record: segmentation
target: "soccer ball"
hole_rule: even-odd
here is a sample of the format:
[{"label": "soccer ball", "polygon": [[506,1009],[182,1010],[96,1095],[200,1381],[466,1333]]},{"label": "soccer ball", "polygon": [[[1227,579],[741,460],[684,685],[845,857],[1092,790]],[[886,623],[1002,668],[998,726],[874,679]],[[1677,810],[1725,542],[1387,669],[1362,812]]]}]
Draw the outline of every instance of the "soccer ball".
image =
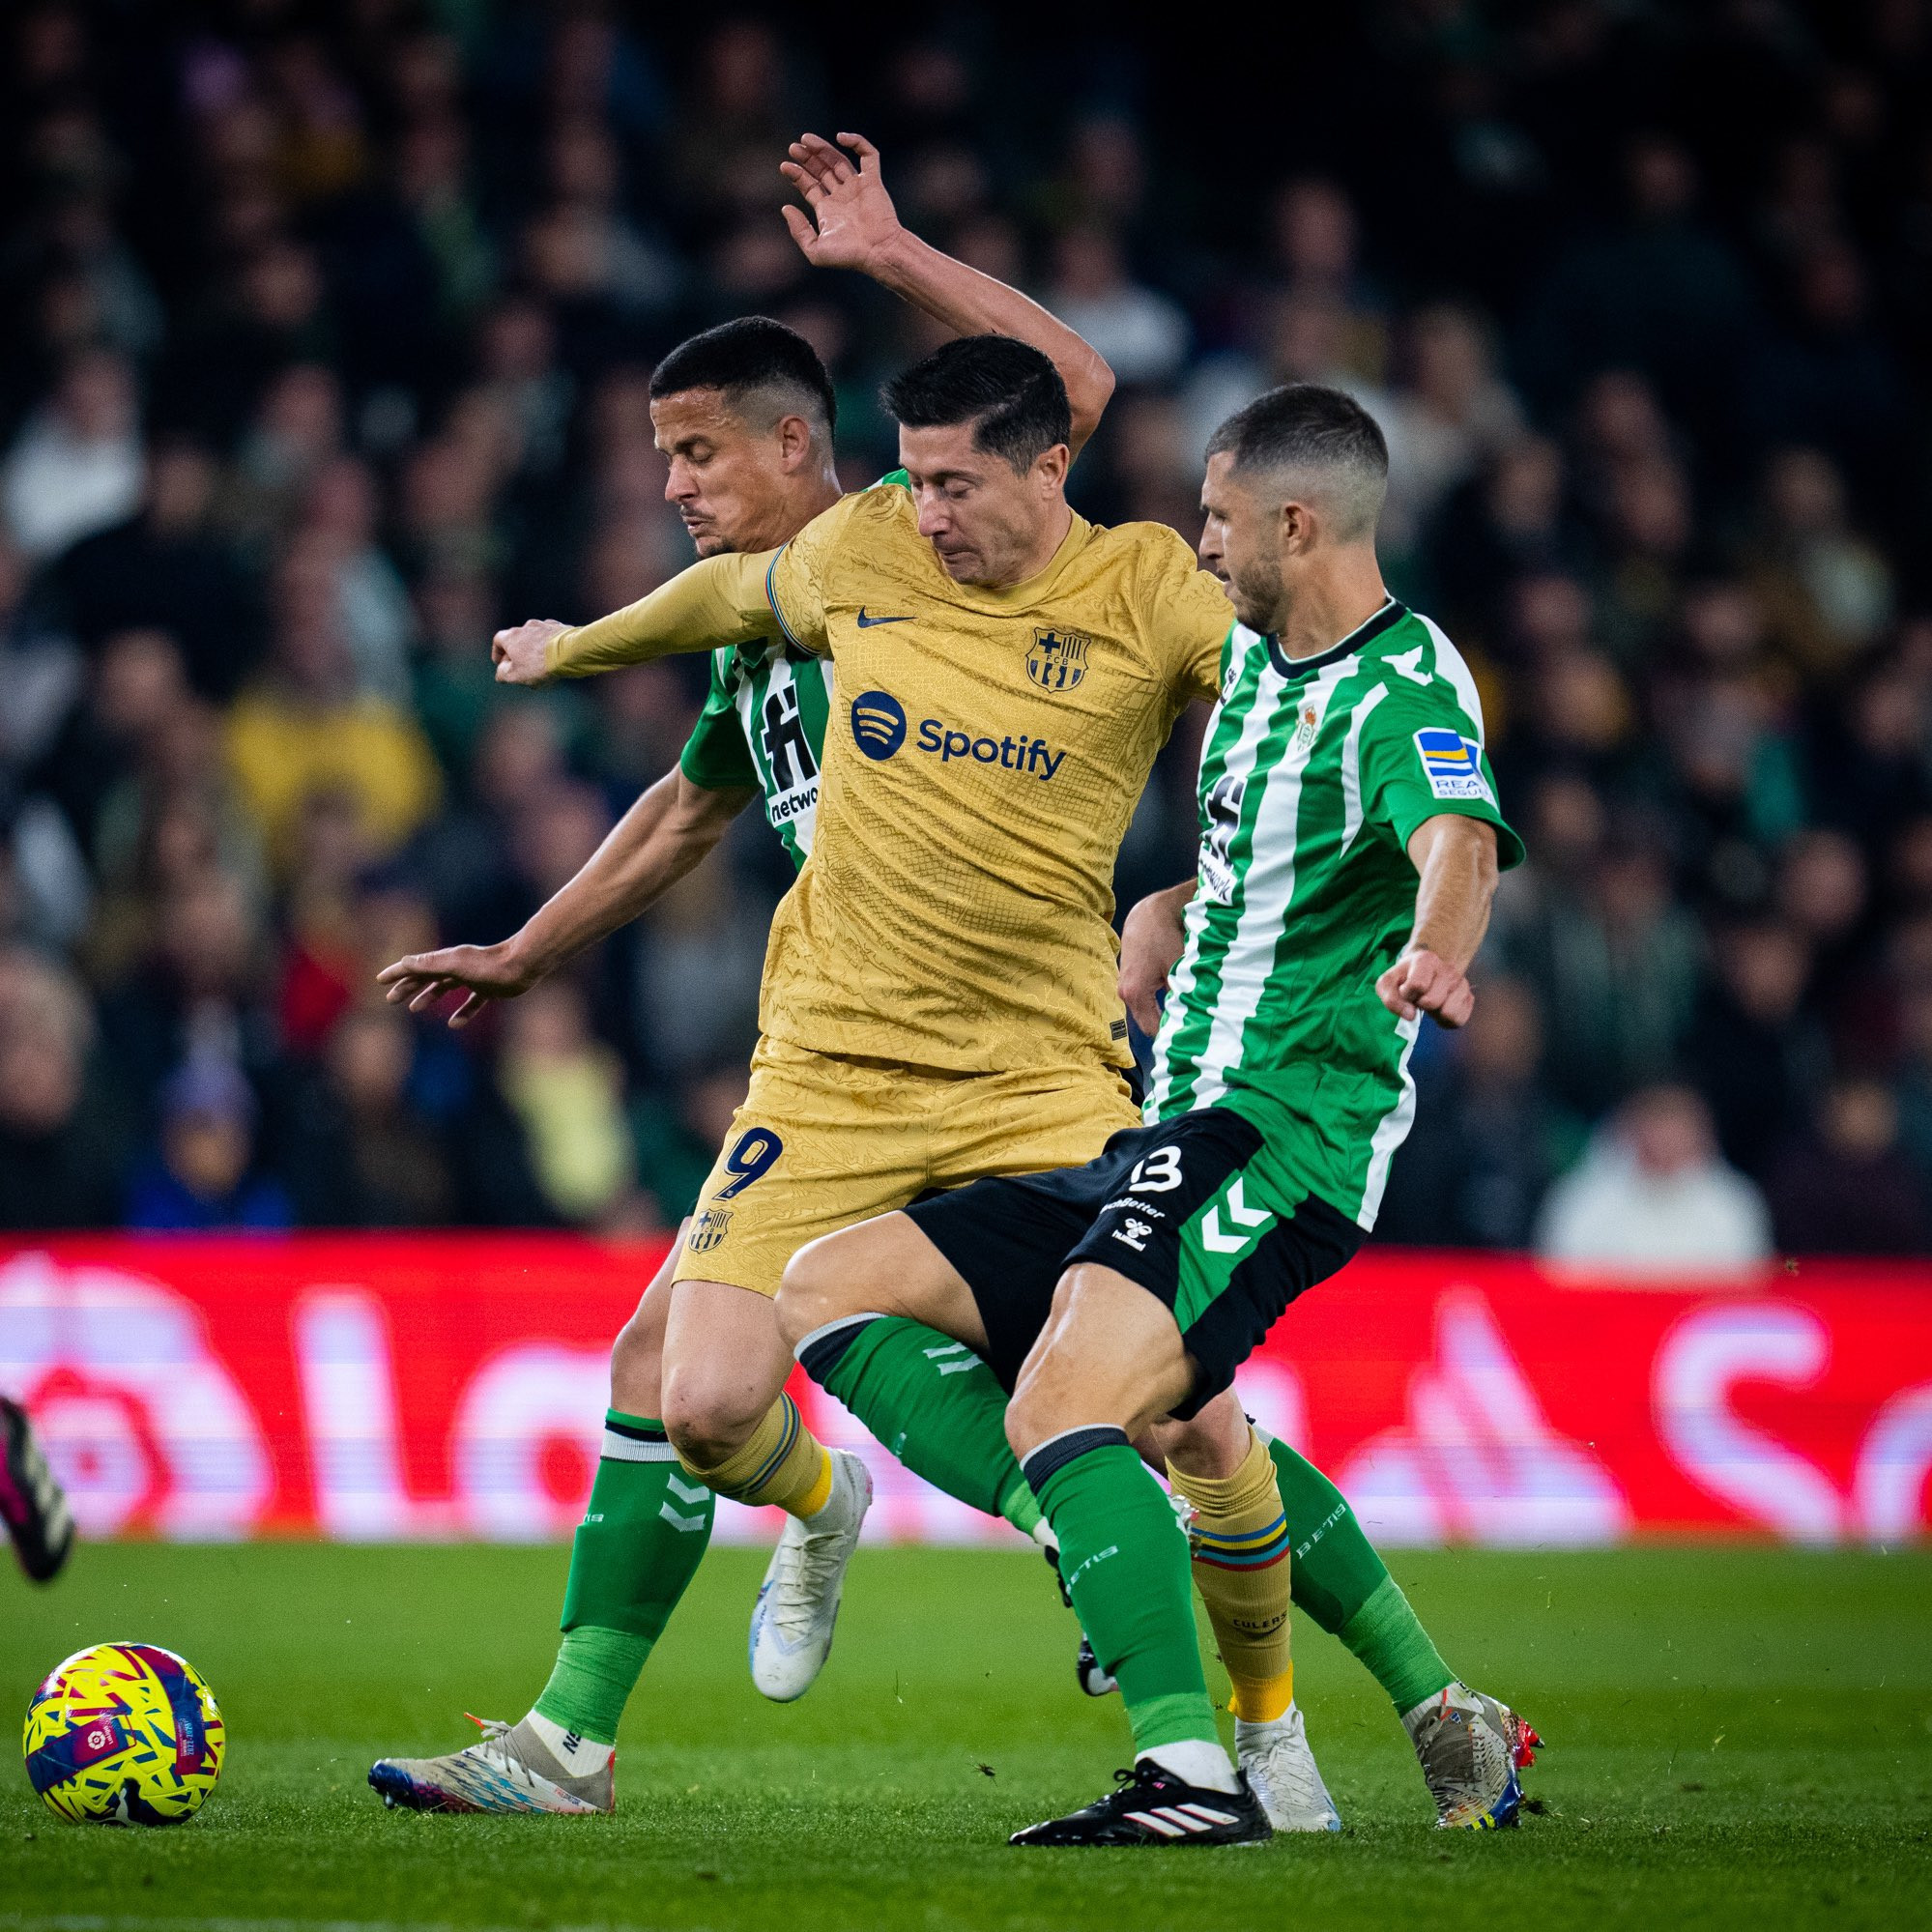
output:
[{"label": "soccer ball", "polygon": [[57,1666],[37,1688],[26,1715],[23,1747],[29,1779],[49,1808],[72,1822],[155,1826],[178,1824],[194,1815],[216,1785],[224,1749],[224,1728],[214,1696],[186,1659],[159,1646],[116,1641],[82,1649]]}]

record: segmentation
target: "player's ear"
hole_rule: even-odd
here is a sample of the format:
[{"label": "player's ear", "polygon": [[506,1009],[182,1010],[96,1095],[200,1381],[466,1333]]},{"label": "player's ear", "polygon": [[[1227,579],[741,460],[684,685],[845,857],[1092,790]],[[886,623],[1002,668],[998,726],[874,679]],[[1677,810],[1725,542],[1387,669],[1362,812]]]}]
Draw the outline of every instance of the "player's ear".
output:
[{"label": "player's ear", "polygon": [[1034,473],[1045,493],[1052,494],[1063,487],[1071,460],[1071,451],[1067,444],[1056,444],[1046,450],[1035,460]]},{"label": "player's ear", "polygon": [[1309,504],[1291,499],[1282,507],[1282,546],[1283,555],[1303,556],[1314,546],[1321,533],[1316,509]]},{"label": "player's ear", "polygon": [[781,463],[787,471],[800,469],[811,457],[813,435],[811,426],[801,415],[786,415],[779,419],[773,431],[778,441]]}]

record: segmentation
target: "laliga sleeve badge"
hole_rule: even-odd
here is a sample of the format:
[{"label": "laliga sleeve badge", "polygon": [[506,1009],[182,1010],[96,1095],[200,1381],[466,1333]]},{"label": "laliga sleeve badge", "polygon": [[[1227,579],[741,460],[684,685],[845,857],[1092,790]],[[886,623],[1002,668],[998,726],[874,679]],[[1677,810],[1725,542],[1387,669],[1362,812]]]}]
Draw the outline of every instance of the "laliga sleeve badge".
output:
[{"label": "laliga sleeve badge", "polygon": [[1426,728],[1414,734],[1414,741],[1432,794],[1441,800],[1490,799],[1489,788],[1482,772],[1479,746],[1448,728]]}]

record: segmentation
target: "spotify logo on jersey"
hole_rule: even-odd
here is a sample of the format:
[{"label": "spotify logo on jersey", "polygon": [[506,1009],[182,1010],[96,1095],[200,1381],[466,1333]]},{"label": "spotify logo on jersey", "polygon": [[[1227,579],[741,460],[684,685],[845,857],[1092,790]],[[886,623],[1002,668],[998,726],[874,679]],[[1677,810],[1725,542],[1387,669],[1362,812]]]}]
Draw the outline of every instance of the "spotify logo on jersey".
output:
[{"label": "spotify logo on jersey", "polygon": [[[1005,735],[995,738],[949,727],[939,720],[928,717],[919,723],[913,749],[937,756],[942,765],[963,761],[1050,782],[1056,774],[1067,753],[1051,749],[1044,738]],[[904,706],[891,694],[876,690],[861,694],[851,706],[851,728],[858,750],[875,763],[889,760],[907,743],[908,722]]]},{"label": "spotify logo on jersey", "polygon": [[851,728],[858,747],[870,760],[882,761],[891,758],[903,745],[907,732],[907,718],[902,705],[888,693],[876,690],[859,694],[851,706]]}]

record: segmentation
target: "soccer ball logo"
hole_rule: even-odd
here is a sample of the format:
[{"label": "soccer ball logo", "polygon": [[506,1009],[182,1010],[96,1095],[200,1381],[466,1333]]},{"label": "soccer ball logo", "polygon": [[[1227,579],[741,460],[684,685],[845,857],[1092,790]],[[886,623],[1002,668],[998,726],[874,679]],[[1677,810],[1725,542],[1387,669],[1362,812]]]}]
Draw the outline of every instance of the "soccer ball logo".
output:
[{"label": "soccer ball logo", "polygon": [[23,1746],[29,1778],[49,1808],[71,1821],[159,1826],[184,1822],[199,1808],[216,1782],[224,1748],[224,1726],[211,1691],[186,1659],[159,1646],[110,1642],[78,1652],[56,1667],[36,1690],[25,1720]]}]

